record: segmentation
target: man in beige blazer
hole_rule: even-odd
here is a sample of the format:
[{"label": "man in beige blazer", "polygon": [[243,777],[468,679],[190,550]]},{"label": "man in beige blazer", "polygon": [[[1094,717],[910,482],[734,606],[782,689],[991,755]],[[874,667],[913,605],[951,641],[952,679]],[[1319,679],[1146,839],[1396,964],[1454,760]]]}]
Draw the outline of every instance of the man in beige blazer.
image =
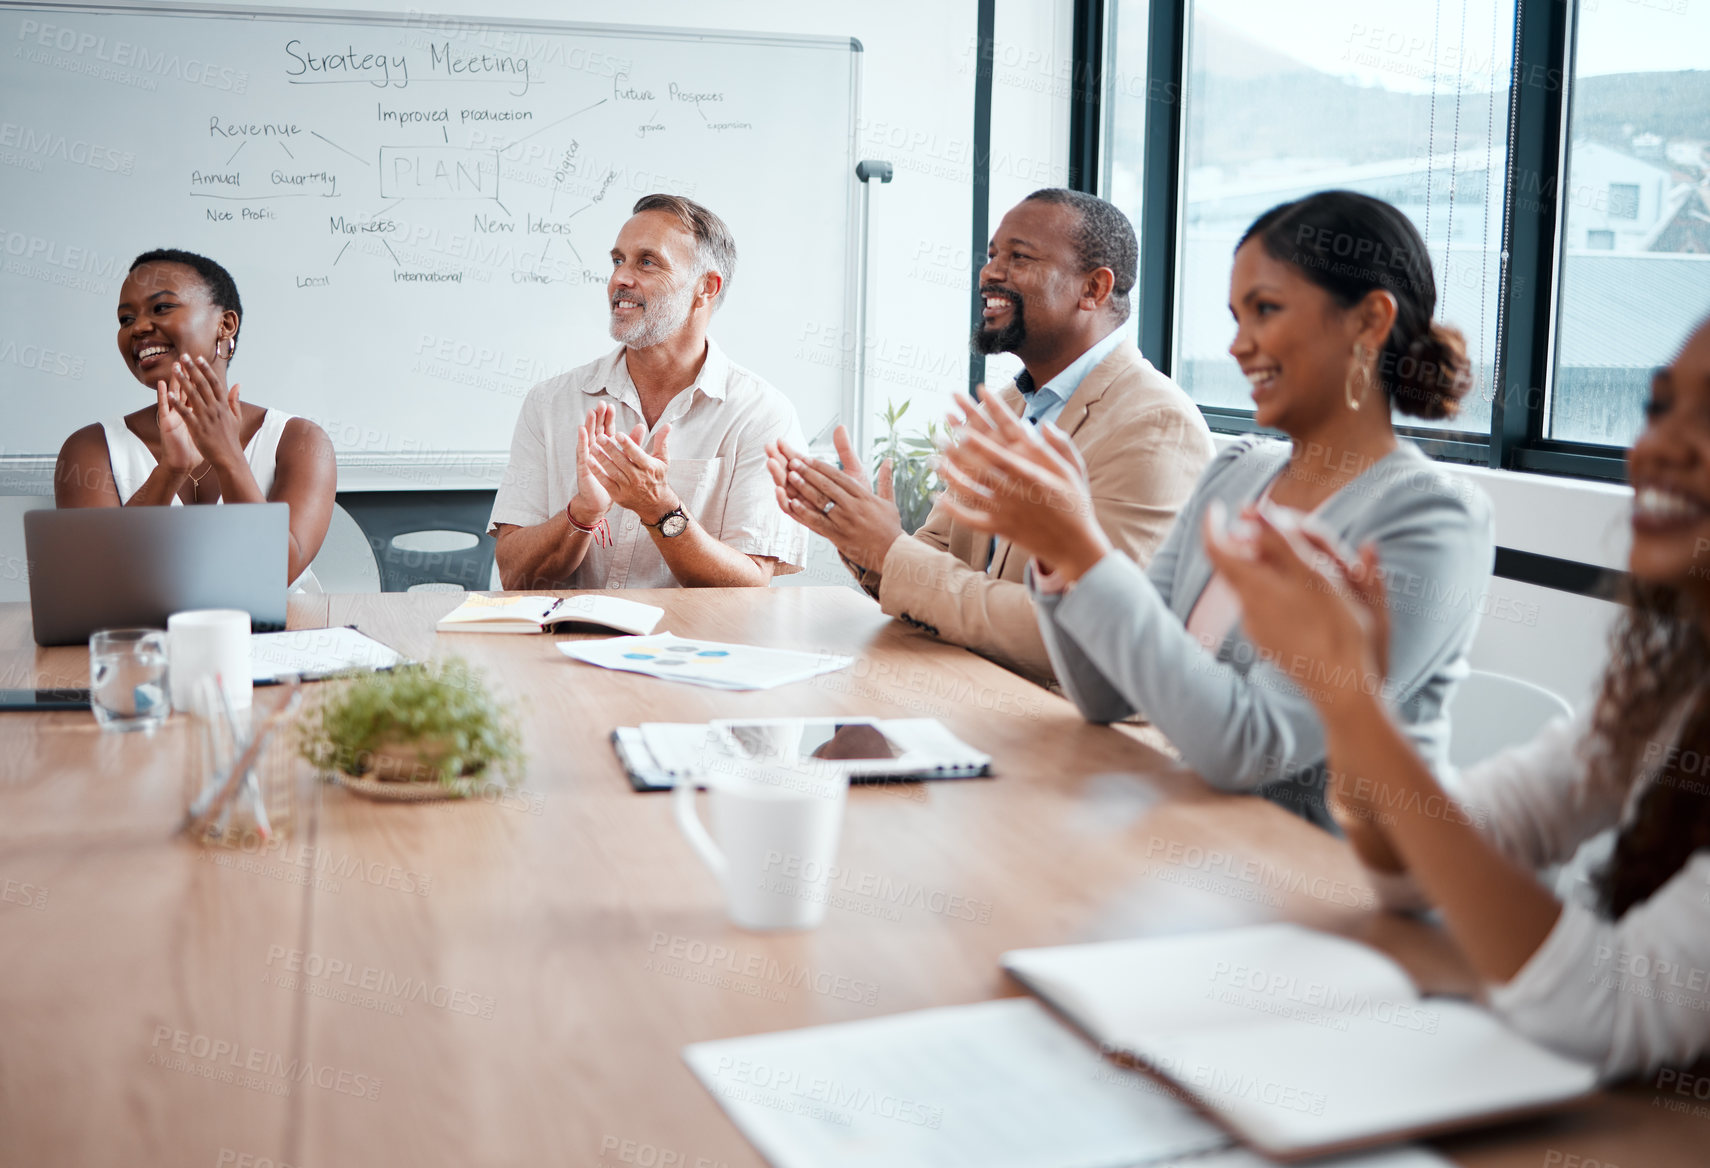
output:
[{"label": "man in beige blazer", "polygon": [[[1071,437],[1087,464],[1096,517],[1116,547],[1145,567],[1214,453],[1208,427],[1187,394],[1140,355],[1123,330],[1137,268],[1137,244],[1130,222],[1110,202],[1056,188],[1037,191],[1004,215],[979,278],[985,307],[971,343],[980,353],[1014,352],[1025,367],[1014,383],[994,391],[1008,407],[1036,424],[1055,424]],[[890,493],[890,467],[881,465],[875,492],[842,426],[835,436],[842,469],[781,444],[770,444],[768,465],[784,512],[832,542],[864,588],[878,599],[884,612],[940,638],[972,649],[1038,682],[1055,680],[1024,580],[1026,553],[955,522],[938,506],[912,538],[904,533]]]}]

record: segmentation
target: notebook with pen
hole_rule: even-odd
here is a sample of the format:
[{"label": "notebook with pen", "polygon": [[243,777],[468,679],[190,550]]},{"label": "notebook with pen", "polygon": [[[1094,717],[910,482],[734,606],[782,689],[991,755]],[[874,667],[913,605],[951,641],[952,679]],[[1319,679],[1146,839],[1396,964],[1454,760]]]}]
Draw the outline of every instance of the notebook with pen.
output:
[{"label": "notebook with pen", "polygon": [[663,615],[663,608],[617,597],[597,594],[583,594],[567,597],[537,596],[497,597],[472,593],[455,609],[439,620],[436,627],[440,633],[540,633],[568,626],[583,625],[642,635],[650,633]]},{"label": "notebook with pen", "polygon": [[810,764],[825,773],[845,773],[855,783],[982,777],[990,773],[991,757],[967,745],[935,719],[815,718],[722,719],[707,723],[651,723],[617,729],[612,735],[615,749],[636,791],[670,790],[680,779],[701,780],[707,773],[745,764],[795,766]]}]

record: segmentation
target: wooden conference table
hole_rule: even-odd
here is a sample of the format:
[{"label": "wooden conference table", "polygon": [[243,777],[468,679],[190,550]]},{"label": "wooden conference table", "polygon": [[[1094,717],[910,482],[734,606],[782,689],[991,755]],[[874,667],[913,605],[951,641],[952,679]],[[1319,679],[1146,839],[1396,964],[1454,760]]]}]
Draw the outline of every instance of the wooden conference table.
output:
[{"label": "wooden conference table", "polygon": [[[1130,730],[1086,725],[1069,704],[975,656],[886,619],[864,595],[837,588],[638,593],[668,610],[662,628],[703,637],[857,655],[851,669],[773,691],[733,694],[598,670],[564,660],[547,636],[435,636],[433,622],[459,598],[433,593],[309,597],[292,601],[293,627],[352,624],[414,656],[461,653],[522,704],[529,764],[521,789],[496,801],[385,805],[323,787],[284,846],[255,854],[209,851],[171,836],[181,814],[187,727],[179,716],[155,736],[100,734],[88,713],[0,714],[0,1165],[754,1165],[760,1160],[679,1059],[685,1043],[1014,995],[996,960],[1008,948],[1289,919],[1366,936],[1402,958],[1425,984],[1455,985],[1460,975],[1440,937],[1372,912],[1357,868],[1343,845],[1261,800],[1218,796]],[[998,760],[999,778],[853,791],[826,923],[812,932],[760,936],[730,927],[711,879],[675,829],[667,796],[632,793],[606,741],[613,726],[647,720],[828,713],[936,717]],[[1459,1164],[1549,1167],[1701,1164],[1710,1126],[1643,1084],[1606,1094],[1572,1112],[1438,1143]],[[0,686],[85,684],[86,652],[33,646],[26,605],[0,605]]]}]

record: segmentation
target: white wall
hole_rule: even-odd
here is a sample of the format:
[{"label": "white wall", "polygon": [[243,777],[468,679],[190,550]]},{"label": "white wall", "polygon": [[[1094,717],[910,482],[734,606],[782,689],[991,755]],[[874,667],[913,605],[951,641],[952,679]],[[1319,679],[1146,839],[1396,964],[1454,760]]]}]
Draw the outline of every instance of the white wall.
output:
[{"label": "white wall", "polygon": [[28,511],[52,506],[52,496],[47,496],[0,493],[0,602],[28,601],[28,568],[24,546],[22,515]]},{"label": "white wall", "polygon": [[[1069,91],[1068,66],[1071,61],[1072,5],[1060,2],[1031,4],[998,3],[994,30],[992,114],[993,139],[990,163],[989,231],[995,231],[1004,213],[1031,192],[1042,187],[1066,185],[1069,148]],[[987,382],[997,384],[1013,377],[1020,369],[1020,361],[1007,354],[986,359]],[[983,250],[971,258],[974,266],[984,262]]]},{"label": "white wall", "polygon": [[[1621,610],[1616,604],[1507,580],[1492,580],[1490,598],[1472,656],[1473,667],[1518,676],[1557,692],[1577,706],[1592,697],[1605,660],[1607,633]],[[1479,469],[1461,471],[1492,499],[1496,520],[1496,540],[1499,546],[1624,570],[1630,541],[1631,490],[1624,485]]]}]

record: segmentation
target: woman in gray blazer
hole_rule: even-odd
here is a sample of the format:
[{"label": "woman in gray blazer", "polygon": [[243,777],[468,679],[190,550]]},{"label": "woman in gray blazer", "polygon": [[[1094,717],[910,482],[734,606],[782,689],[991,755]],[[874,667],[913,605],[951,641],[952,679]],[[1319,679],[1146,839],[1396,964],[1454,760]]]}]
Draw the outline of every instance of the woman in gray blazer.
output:
[{"label": "woman in gray blazer", "polygon": [[1204,554],[1202,528],[1255,505],[1280,525],[1302,526],[1336,549],[1355,549],[1384,573],[1392,617],[1388,677],[1361,679],[1368,692],[1382,692],[1426,761],[1446,767],[1448,732],[1445,704],[1463,675],[1493,559],[1492,513],[1481,491],[1443,471],[1392,429],[1390,409],[1429,419],[1452,417],[1471,382],[1461,333],[1431,320],[1437,296],[1425,244],[1402,212],[1369,196],[1333,190],[1274,208],[1250,226],[1235,252],[1230,305],[1237,329],[1230,350],[1252,383],[1256,423],[1288,434],[1289,442],[1244,438],[1212,462],[1146,571],[1111,549],[1093,522],[1075,449],[1049,426],[1035,434],[1001,413],[968,403],[943,467],[956,517],[1029,549],[1039,623],[1062,687],[1090,720],[1108,723],[1139,712],[1162,730],[1194,769],[1219,789],[1259,792],[1334,831],[1323,800],[1325,740],[1312,695],[1345,683],[1320,660],[1271,657],[1258,651],[1241,628],[1238,599]]}]

